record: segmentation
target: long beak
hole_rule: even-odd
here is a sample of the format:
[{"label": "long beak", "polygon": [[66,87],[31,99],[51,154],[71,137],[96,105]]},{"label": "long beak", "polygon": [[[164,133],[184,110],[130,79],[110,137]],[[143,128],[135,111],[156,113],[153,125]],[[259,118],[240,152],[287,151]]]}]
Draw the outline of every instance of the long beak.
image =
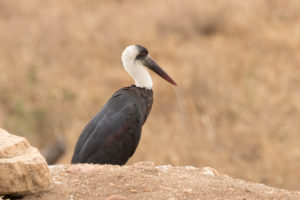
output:
[{"label": "long beak", "polygon": [[142,64],[148,68],[156,73],[170,83],[176,86],[177,86],[177,85],[173,79],[160,67],[157,63],[148,56],[147,56],[143,59],[141,59]]}]

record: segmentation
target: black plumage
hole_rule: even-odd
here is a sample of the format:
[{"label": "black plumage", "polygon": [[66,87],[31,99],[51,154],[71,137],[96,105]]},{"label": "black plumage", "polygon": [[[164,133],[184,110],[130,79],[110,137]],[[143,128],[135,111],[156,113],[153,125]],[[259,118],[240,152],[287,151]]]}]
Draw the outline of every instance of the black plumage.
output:
[{"label": "black plumage", "polygon": [[153,101],[153,93],[151,89],[140,88],[133,86],[125,87],[114,93],[102,109],[88,124],[84,129],[77,142],[72,159],[71,163],[83,163],[106,164],[113,164],[124,165],[133,154],[137,148],[141,135],[142,126],[145,122],[150,112]]}]

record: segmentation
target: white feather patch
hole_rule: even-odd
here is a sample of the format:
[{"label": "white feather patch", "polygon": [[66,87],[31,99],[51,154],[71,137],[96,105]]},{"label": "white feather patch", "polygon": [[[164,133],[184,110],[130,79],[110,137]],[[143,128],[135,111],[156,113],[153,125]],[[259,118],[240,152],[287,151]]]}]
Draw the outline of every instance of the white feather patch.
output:
[{"label": "white feather patch", "polygon": [[149,73],[143,65],[139,61],[135,59],[139,52],[136,46],[135,45],[131,45],[131,46],[126,47],[122,54],[121,60],[125,69],[135,81],[135,85],[138,87],[150,89],[152,89],[152,85],[153,85],[151,77]]}]

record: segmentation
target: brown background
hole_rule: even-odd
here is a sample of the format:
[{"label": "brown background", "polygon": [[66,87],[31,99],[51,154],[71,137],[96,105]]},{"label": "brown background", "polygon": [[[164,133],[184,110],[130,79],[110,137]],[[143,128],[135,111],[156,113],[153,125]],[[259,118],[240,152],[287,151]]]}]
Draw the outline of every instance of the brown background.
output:
[{"label": "brown background", "polygon": [[148,121],[144,126],[141,141],[136,153],[129,163],[146,160],[161,164],[209,166],[231,176],[294,190],[300,190],[300,150],[299,146],[300,128],[300,2],[296,0],[254,0],[240,1],[236,0],[146,1],[47,0],[43,1],[33,0],[22,1],[12,0],[1,0],[0,5],[0,126],[15,134],[26,136],[32,144],[41,149],[60,134],[66,136],[67,152],[58,163],[69,163],[75,143],[83,127],[117,89],[134,83],[121,66],[120,57],[123,50],[128,44],[141,44],[148,48],[152,57],[171,75],[179,86],[175,88],[154,74],[154,105]]}]

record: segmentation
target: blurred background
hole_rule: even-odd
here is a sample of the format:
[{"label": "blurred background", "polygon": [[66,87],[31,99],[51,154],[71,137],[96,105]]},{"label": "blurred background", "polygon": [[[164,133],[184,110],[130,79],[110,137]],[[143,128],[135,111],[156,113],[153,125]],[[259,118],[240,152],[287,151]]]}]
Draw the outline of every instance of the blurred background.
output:
[{"label": "blurred background", "polygon": [[75,0],[71,1],[63,0],[0,0],[0,127],[14,134],[24,136],[45,154],[60,150],[66,152],[55,163],[70,163],[75,143],[85,125],[101,108],[116,90],[132,84],[133,80],[122,67],[120,59],[123,49],[129,44],[140,44],[148,48],[151,55],[171,76],[178,84],[177,88],[152,73],[154,84],[154,103],[151,114],[143,128],[142,136],[138,149],[128,164],[140,161],[152,161],[159,165],[170,164],[179,166],[192,165],[198,167],[210,166],[222,173],[235,177],[293,190],[300,190],[300,150],[299,146],[300,128],[300,2],[296,0],[287,1],[283,0],[193,0],[189,1],[173,0],[160,1],[118,0]]}]

